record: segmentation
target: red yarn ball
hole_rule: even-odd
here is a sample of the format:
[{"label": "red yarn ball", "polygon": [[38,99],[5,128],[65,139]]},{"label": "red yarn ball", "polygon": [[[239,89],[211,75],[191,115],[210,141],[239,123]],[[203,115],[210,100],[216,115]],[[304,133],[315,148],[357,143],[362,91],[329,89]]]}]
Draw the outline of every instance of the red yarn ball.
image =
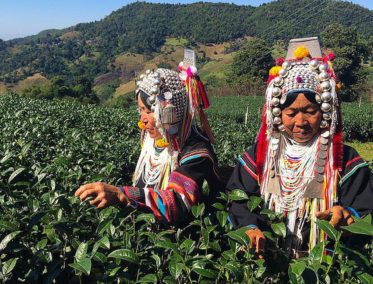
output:
[{"label": "red yarn ball", "polygon": [[280,57],[276,59],[276,65],[278,66],[282,66],[282,65],[284,62],[285,61],[284,58]]},{"label": "red yarn ball", "polygon": [[328,56],[329,61],[333,61],[335,58],[335,54],[333,53],[329,53]]}]

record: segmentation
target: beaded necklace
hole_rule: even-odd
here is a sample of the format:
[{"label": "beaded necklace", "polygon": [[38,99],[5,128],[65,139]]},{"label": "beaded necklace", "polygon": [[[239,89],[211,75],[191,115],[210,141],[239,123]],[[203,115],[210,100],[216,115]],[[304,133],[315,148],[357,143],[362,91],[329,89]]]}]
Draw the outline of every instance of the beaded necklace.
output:
[{"label": "beaded necklace", "polygon": [[314,176],[315,163],[318,144],[318,139],[316,138],[305,144],[300,144],[283,135],[281,140],[279,152],[278,169],[277,175],[279,176],[281,187],[281,197],[278,198],[279,204],[283,210],[290,211],[294,210],[300,207],[303,203],[302,197],[306,188],[310,181]]}]

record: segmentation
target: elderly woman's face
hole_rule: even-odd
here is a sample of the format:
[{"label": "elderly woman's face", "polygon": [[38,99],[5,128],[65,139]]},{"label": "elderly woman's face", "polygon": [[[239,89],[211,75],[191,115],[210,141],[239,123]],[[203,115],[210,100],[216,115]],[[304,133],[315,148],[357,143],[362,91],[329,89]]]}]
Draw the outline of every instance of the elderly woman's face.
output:
[{"label": "elderly woman's face", "polygon": [[320,124],[322,119],[322,113],[318,104],[313,103],[308,100],[302,92],[296,98],[294,102],[289,106],[282,111],[282,119],[285,130],[290,137],[295,141],[299,143],[304,143],[310,141],[318,132],[320,128]]},{"label": "elderly woman's face", "polygon": [[140,96],[138,96],[138,105],[140,113],[140,118],[141,122],[143,122],[145,126],[145,131],[147,131],[148,132],[150,137],[154,139],[157,139],[162,137],[162,136],[156,127],[155,121],[154,118],[154,113],[146,107],[144,103],[142,101]]}]

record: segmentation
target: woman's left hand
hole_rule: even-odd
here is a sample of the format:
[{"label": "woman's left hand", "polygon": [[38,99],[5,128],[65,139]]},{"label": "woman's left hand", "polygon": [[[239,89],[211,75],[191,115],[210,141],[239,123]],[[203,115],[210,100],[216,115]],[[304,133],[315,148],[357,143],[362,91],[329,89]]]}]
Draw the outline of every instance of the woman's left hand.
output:
[{"label": "woman's left hand", "polygon": [[332,226],[336,227],[349,225],[353,223],[354,223],[354,219],[353,219],[349,210],[341,206],[333,206],[333,207],[327,210],[320,212],[316,213],[316,217],[319,219],[325,220],[326,219],[330,216],[331,216],[330,222],[329,222]]},{"label": "woman's left hand", "polygon": [[83,201],[89,197],[93,197],[89,204],[96,206],[98,208],[104,208],[113,205],[123,204],[126,205],[129,203],[127,196],[121,192],[119,188],[102,182],[97,182],[86,184],[82,186],[75,192],[75,196],[79,197]]}]

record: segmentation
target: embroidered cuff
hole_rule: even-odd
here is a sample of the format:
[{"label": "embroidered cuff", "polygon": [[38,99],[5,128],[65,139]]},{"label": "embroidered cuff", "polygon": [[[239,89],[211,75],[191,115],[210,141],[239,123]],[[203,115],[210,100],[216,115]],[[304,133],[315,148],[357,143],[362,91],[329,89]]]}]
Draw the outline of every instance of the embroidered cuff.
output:
[{"label": "embroidered cuff", "polygon": [[245,226],[248,227],[250,229],[254,229],[258,228],[256,225],[252,224]]},{"label": "embroidered cuff", "polygon": [[360,216],[357,211],[353,208],[351,207],[347,207],[347,208],[350,212],[350,214],[351,212],[353,216],[360,218]]}]

